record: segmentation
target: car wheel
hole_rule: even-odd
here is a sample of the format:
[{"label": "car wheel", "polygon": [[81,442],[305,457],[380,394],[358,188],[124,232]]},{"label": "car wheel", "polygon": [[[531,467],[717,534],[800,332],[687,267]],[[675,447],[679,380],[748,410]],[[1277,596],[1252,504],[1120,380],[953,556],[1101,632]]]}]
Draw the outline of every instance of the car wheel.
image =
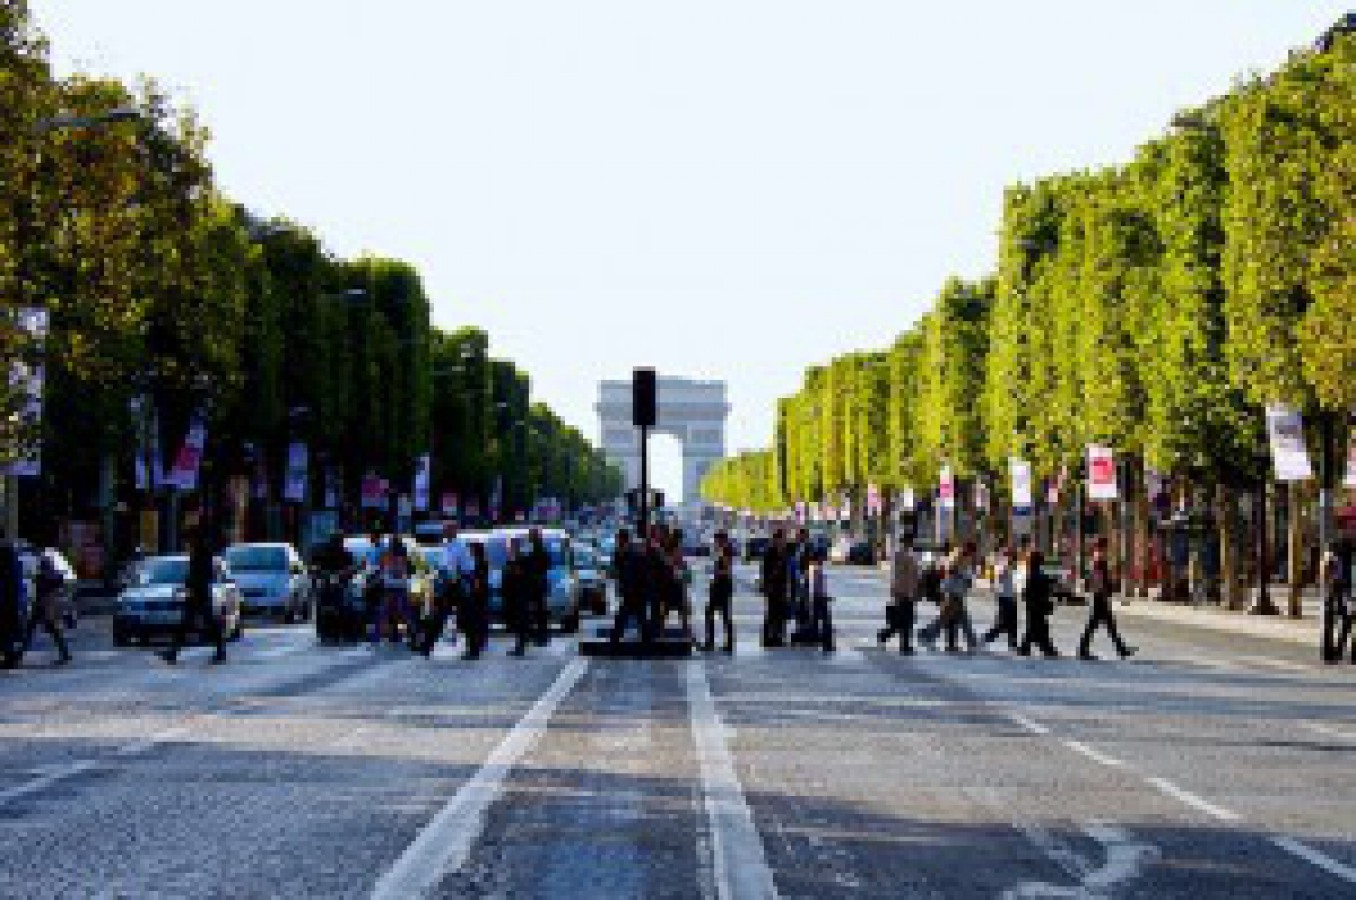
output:
[{"label": "car wheel", "polygon": [[149,639],[147,634],[143,633],[137,633],[135,636],[135,640],[138,645],[143,647],[149,645]]},{"label": "car wheel", "polygon": [[578,613],[574,613],[567,616],[561,620],[561,632],[565,634],[574,634],[578,633],[580,626],[580,619]]},{"label": "car wheel", "polygon": [[131,639],[124,628],[116,627],[112,631],[112,642],[114,647],[125,647],[131,645]]},{"label": "car wheel", "polygon": [[295,609],[290,603],[285,609],[282,618],[283,624],[291,625],[297,623],[297,614]]}]

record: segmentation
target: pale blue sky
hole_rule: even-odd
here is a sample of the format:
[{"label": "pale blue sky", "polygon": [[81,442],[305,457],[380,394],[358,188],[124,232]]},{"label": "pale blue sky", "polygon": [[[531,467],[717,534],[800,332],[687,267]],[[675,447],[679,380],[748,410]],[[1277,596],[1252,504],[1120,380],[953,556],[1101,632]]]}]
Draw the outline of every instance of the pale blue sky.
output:
[{"label": "pale blue sky", "polygon": [[[981,275],[992,266],[1002,189],[1016,179],[1124,160],[1179,108],[1226,90],[1237,73],[1277,66],[1289,48],[1308,43],[1349,7],[1324,0],[1053,0],[927,3],[881,0],[197,0],[32,0],[61,67],[129,77],[148,72],[196,106],[215,136],[211,154],[227,193],[264,214],[282,213],[316,228],[336,253],[377,252],[411,260],[423,271],[439,325],[478,324],[490,331],[495,349],[527,367],[539,395],[594,438],[596,381],[651,363],[667,374],[726,379],[730,384],[732,450],[767,442],[775,398],[795,390],[805,366],[848,350],[883,346],[918,317],[948,274]],[[676,490],[676,449],[665,447],[657,466],[660,485]]]}]

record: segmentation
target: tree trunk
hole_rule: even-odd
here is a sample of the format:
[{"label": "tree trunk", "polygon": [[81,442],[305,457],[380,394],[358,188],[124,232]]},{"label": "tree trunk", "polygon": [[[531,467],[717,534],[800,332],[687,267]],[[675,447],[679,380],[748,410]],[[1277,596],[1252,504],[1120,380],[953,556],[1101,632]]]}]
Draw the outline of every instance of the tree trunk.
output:
[{"label": "tree trunk", "polygon": [[1287,545],[1289,614],[1290,618],[1302,618],[1302,597],[1304,572],[1303,559],[1303,538],[1304,524],[1302,514],[1302,485],[1297,482],[1290,482],[1288,488],[1288,525]]},{"label": "tree trunk", "polygon": [[1243,608],[1244,601],[1238,578],[1238,552],[1235,541],[1235,527],[1237,520],[1237,506],[1235,494],[1227,485],[1219,484],[1216,488],[1216,502],[1220,565],[1221,597],[1227,609],[1235,610]]}]

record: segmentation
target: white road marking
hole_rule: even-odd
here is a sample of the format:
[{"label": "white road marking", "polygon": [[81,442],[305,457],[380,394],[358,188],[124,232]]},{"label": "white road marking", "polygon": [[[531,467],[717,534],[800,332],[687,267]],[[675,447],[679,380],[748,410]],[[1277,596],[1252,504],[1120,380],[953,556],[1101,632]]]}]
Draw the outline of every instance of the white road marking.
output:
[{"label": "white road marking", "polygon": [[576,658],[567,665],[555,681],[489,756],[479,769],[420,832],[401,856],[374,886],[371,896],[377,900],[401,900],[428,895],[446,875],[463,867],[484,828],[487,812],[502,792],[504,782],[514,767],[544,733],[555,710],[588,670],[587,658]]},{"label": "white road marking", "polygon": [[1148,777],[1146,781],[1167,795],[1197,810],[1220,820],[1233,822],[1240,821],[1242,817],[1234,812],[1209,802],[1196,795],[1181,788],[1166,779],[1155,777]]},{"label": "white road marking", "polygon": [[1098,866],[1080,856],[1043,828],[1030,824],[1018,824],[1019,830],[1054,862],[1079,882],[1077,886],[1065,886],[1034,882],[1024,883],[1003,893],[1005,898],[1090,898],[1103,897],[1112,889],[1139,876],[1145,864],[1160,857],[1160,850],[1155,846],[1134,841],[1131,835],[1122,829],[1108,824],[1094,822],[1083,825],[1083,831],[1105,847],[1105,861]]},{"label": "white road marking", "polygon": [[1283,671],[1307,674],[1313,674],[1314,667],[1307,665],[1264,657],[1244,655],[1236,658],[1240,661]]},{"label": "white road marking", "polygon": [[1356,883],[1356,868],[1343,864],[1297,840],[1287,836],[1272,837],[1272,842],[1283,849],[1326,871],[1335,876],[1352,883]]},{"label": "white road marking", "polygon": [[719,900],[750,900],[755,897],[770,900],[779,896],[756,825],[736,773],[732,756],[726,742],[725,729],[711,695],[703,662],[694,660],[687,666],[687,691],[691,724],[700,765],[704,802],[711,834],[716,895]]},{"label": "white road marking", "polygon": [[1323,724],[1315,723],[1302,723],[1303,726],[1315,732],[1326,736],[1333,737],[1348,741],[1356,741],[1356,732],[1349,732],[1337,729]]},{"label": "white road marking", "polygon": [[1050,729],[1043,725],[1019,714],[1009,712],[1008,717],[1014,722],[1032,733],[1039,735],[1050,735]]},{"label": "white road marking", "polygon": [[100,764],[94,760],[78,760],[67,764],[54,767],[42,775],[22,784],[0,791],[0,805],[43,790],[59,782],[97,768]]},{"label": "white road marking", "polygon": [[147,752],[160,744],[165,743],[186,735],[189,731],[188,726],[176,726],[123,746],[114,751],[115,755],[124,757],[137,755]]},{"label": "white road marking", "polygon": [[1079,741],[1070,739],[1062,741],[1065,746],[1103,765],[1114,767],[1124,766],[1123,762],[1107,755]]}]

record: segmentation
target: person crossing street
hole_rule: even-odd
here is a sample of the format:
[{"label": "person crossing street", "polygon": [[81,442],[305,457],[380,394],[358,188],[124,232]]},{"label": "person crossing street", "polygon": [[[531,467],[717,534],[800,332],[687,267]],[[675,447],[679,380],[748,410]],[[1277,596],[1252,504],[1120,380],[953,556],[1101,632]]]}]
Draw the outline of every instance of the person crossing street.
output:
[{"label": "person crossing street", "polygon": [[890,587],[890,602],[887,606],[886,614],[887,620],[886,627],[879,631],[877,637],[879,644],[884,645],[895,635],[899,636],[901,654],[913,654],[913,633],[916,607],[920,586],[920,574],[918,562],[913,550],[911,540],[906,539],[900,541],[891,562]]},{"label": "person crossing street", "polygon": [[1124,659],[1133,655],[1137,649],[1125,644],[1120,635],[1111,599],[1113,588],[1112,577],[1107,555],[1107,543],[1105,538],[1101,538],[1095,543],[1090,569],[1090,586],[1092,599],[1089,617],[1082,635],[1079,646],[1078,657],[1084,660],[1093,660],[1097,658],[1091,653],[1091,642],[1099,626],[1105,628],[1120,658]]},{"label": "person crossing street", "polygon": [[213,548],[204,525],[200,523],[191,535],[185,598],[180,621],[174,633],[170,647],[159,655],[167,664],[174,665],[196,622],[200,622],[202,633],[213,642],[216,651],[210,661],[216,665],[226,662],[225,635],[213,602],[212,587],[216,575]]},{"label": "person crossing street", "polygon": [[713,572],[710,585],[708,603],[705,611],[706,639],[703,649],[709,652],[714,650],[716,620],[718,616],[723,622],[725,640],[722,650],[727,653],[733,653],[735,643],[731,614],[731,605],[734,591],[733,552],[727,532],[720,531],[715,534],[713,552]]}]

